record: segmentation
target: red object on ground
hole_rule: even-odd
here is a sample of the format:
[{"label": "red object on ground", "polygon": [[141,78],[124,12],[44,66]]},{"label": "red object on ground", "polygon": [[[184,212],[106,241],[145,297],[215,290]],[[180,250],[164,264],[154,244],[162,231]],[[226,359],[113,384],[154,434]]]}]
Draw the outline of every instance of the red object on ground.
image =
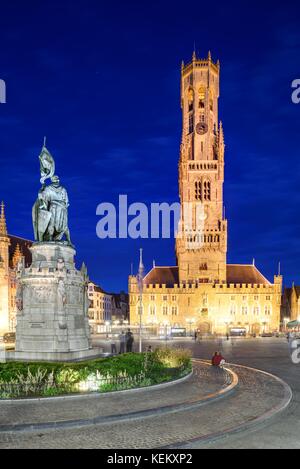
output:
[{"label": "red object on ground", "polygon": [[212,359],[212,365],[216,366],[220,366],[221,361],[226,359],[220,354],[218,355],[214,355]]}]

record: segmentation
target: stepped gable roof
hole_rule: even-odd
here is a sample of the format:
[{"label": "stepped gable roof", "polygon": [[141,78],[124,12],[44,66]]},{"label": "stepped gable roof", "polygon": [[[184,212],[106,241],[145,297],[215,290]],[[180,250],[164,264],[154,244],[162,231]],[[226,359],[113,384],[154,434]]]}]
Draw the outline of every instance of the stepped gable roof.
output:
[{"label": "stepped gable roof", "polygon": [[25,266],[27,266],[31,265],[32,260],[32,256],[29,248],[33,243],[32,241],[19,237],[12,235],[8,235],[10,240],[9,252],[9,256],[10,264],[18,244],[22,254],[25,258]]}]

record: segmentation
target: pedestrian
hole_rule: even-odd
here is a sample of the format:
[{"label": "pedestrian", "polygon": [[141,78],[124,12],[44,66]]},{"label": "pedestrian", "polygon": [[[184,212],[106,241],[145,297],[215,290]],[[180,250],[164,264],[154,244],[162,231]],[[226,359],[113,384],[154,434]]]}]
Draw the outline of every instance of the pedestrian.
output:
[{"label": "pedestrian", "polygon": [[220,352],[215,352],[214,356],[212,358],[212,365],[218,367],[223,367],[225,363],[225,359],[221,354]]},{"label": "pedestrian", "polygon": [[132,352],[132,348],[134,340],[133,334],[132,333],[130,329],[129,328],[126,334],[126,352],[128,353]]},{"label": "pedestrian", "polygon": [[227,331],[226,335],[226,339],[229,340],[229,333]]},{"label": "pedestrian", "polygon": [[120,341],[120,349],[119,353],[121,354],[125,353],[126,343],[126,336],[124,332],[125,331],[122,331],[119,337]]},{"label": "pedestrian", "polygon": [[152,353],[153,352],[152,347],[150,344],[147,348],[147,352],[150,353]]},{"label": "pedestrian", "polygon": [[111,342],[111,354],[115,354],[117,353],[116,342],[116,341],[112,335]]},{"label": "pedestrian", "polygon": [[198,332],[196,329],[194,333],[194,337],[195,343],[197,341],[198,333]]}]

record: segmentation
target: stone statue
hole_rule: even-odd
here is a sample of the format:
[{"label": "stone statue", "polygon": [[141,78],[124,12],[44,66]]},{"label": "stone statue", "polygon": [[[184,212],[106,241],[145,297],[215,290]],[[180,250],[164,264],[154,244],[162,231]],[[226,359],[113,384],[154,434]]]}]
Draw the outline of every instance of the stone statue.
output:
[{"label": "stone statue", "polygon": [[[40,156],[41,168],[41,180],[42,186],[38,193],[38,197],[33,207],[32,214],[35,240],[39,242],[45,242],[49,241],[56,242],[61,241],[65,235],[68,245],[72,246],[68,224],[68,210],[69,204],[68,195],[66,189],[60,185],[60,181],[58,175],[53,175],[55,167],[54,160],[44,145]],[[51,178],[51,185],[45,185],[45,180]]]},{"label": "stone statue", "polygon": [[44,144],[40,156],[39,154],[40,165],[40,169],[41,177],[40,181],[42,185],[44,184],[46,179],[53,177],[55,172],[55,164],[54,160],[52,156],[45,146],[45,141],[44,139]]}]

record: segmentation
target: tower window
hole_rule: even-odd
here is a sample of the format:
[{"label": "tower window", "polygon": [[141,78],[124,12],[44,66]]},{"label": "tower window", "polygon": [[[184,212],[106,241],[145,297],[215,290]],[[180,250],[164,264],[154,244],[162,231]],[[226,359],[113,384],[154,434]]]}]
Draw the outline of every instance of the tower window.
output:
[{"label": "tower window", "polygon": [[205,103],[204,99],[200,99],[199,102],[199,107],[200,109],[204,109],[205,107]]},{"label": "tower window", "polygon": [[202,198],[202,185],[201,181],[196,181],[195,184],[195,200],[200,200],[201,202]]},{"label": "tower window", "polygon": [[204,88],[200,88],[199,91],[199,107],[200,109],[204,109],[205,107],[205,90]]},{"label": "tower window", "polygon": [[204,200],[210,201],[211,199],[211,183],[209,181],[205,181],[204,184]]},{"label": "tower window", "polygon": [[189,116],[189,125],[188,132],[189,134],[193,132],[194,126],[194,117],[192,112]]},{"label": "tower window", "polygon": [[188,108],[189,112],[193,110],[194,94],[193,90],[191,88],[188,93]]}]

